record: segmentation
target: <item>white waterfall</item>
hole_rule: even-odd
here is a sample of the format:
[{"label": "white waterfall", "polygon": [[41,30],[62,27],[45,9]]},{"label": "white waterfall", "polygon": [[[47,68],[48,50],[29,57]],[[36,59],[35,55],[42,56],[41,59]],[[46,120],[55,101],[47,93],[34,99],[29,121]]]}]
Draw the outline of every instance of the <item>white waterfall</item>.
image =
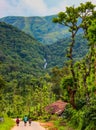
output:
[{"label": "white waterfall", "polygon": [[44,69],[46,69],[47,65],[46,59],[44,59],[45,64],[44,65]]}]

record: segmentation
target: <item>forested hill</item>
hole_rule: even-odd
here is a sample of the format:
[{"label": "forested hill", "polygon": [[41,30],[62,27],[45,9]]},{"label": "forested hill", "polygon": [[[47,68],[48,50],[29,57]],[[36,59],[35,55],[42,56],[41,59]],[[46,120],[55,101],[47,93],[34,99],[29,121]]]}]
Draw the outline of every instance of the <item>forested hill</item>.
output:
[{"label": "forested hill", "polygon": [[38,43],[35,39],[14,27],[10,25],[0,22],[0,73],[8,78],[12,77],[13,79],[16,78],[18,79],[19,78],[24,75],[30,75],[37,76],[41,74],[39,73],[43,73],[44,69],[43,70],[44,62],[44,53],[43,49],[44,49],[42,44]]},{"label": "forested hill", "polygon": [[[46,57],[48,64],[47,66],[48,68],[56,66],[63,67],[69,59],[67,57],[67,51],[68,51],[71,40],[71,38],[69,37],[62,39],[58,41],[54,44],[48,45],[46,45],[45,51]],[[80,34],[76,36],[76,44],[74,45],[73,52],[73,57],[74,61],[78,61],[82,59],[88,52],[88,45],[87,40],[83,37],[82,33],[80,36]]]},{"label": "forested hill", "polygon": [[40,42],[44,44],[51,44],[56,42],[65,37],[69,35],[68,28],[65,26],[59,25],[61,24],[56,24],[52,22],[53,17],[55,17],[55,15],[52,16],[40,17],[33,16],[35,17],[27,17],[11,16],[5,17],[0,19],[0,21],[2,21],[12,25],[19,28],[21,30],[22,30],[28,34],[29,34],[39,41]]},{"label": "forested hill", "polygon": [[[17,78],[23,75],[30,76],[30,75],[37,76],[41,75],[46,72],[47,72],[51,69],[56,66],[61,67],[63,67],[67,59],[66,56],[67,49],[70,42],[70,38],[67,38],[60,40],[54,44],[50,45],[42,45],[42,44],[37,42],[35,39],[14,27],[5,23],[0,22],[0,60],[1,64],[0,69],[0,73],[6,75],[6,77],[11,78],[9,77],[16,78]],[[74,58],[75,60],[79,60],[86,55],[87,51],[88,51],[86,43],[88,43],[82,37],[82,35],[78,35],[76,39],[76,44],[74,47],[74,54],[73,52]],[[47,65],[45,69],[44,68],[45,63]]]}]

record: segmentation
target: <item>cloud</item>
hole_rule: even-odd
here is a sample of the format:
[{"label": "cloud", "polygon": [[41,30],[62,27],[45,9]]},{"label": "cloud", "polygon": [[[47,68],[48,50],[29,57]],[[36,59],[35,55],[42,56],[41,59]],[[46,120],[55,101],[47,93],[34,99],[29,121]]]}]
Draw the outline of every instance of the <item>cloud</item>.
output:
[{"label": "cloud", "polygon": [[[71,6],[75,4],[78,5],[81,3],[79,2],[85,2],[88,0],[72,0],[74,1],[70,0],[56,0],[56,3],[51,0],[46,1],[48,0],[0,0],[0,17],[9,16],[43,16],[55,14],[59,13],[61,11],[65,11],[65,7],[67,6]],[[93,4],[96,4],[96,0],[89,0],[92,1]]]},{"label": "cloud", "polygon": [[[65,8],[67,3],[65,3],[67,2],[62,0],[60,3],[60,1],[57,3],[52,3],[51,7],[50,5],[49,7],[48,4],[44,1],[46,0],[20,0],[21,2],[19,4],[18,8],[22,7],[21,8],[23,9],[20,9],[24,11],[25,9],[27,14],[30,12],[31,15],[36,15],[34,16],[38,15],[42,16],[47,15],[57,14],[58,12],[63,11],[64,11]],[[52,0],[48,0],[51,2],[52,2]]]},{"label": "cloud", "polygon": [[8,6],[6,2],[6,0],[1,0],[0,3],[0,16],[3,16],[5,13],[5,9],[7,12]]},{"label": "cloud", "polygon": [[4,16],[4,15],[8,16],[6,15],[20,15],[18,16],[23,15],[23,16],[30,15],[34,15],[38,14],[39,15],[43,15],[47,13],[47,7],[45,3],[44,4],[43,0],[0,0],[0,17]]},{"label": "cloud", "polygon": [[46,12],[45,13],[49,15],[56,14],[57,14],[61,11],[65,11],[66,4],[64,3],[66,2],[61,3],[63,2],[59,2],[59,3],[55,5],[54,3],[54,5],[49,7],[48,5],[46,8]]},{"label": "cloud", "polygon": [[43,0],[34,0],[36,1],[32,0],[21,0],[19,4],[18,8],[19,10],[21,7],[21,11],[25,11],[23,12],[28,13],[31,15],[34,15],[32,14],[37,15],[35,14],[43,15],[47,13],[47,7],[45,3],[44,4]]},{"label": "cloud", "polygon": [[9,6],[6,0],[1,0],[0,3],[0,16],[3,17],[1,16],[5,15],[9,8]]},{"label": "cloud", "polygon": [[[53,13],[53,11],[55,15],[57,11],[57,13],[61,11],[65,11],[66,7],[69,7],[74,5],[76,7],[80,5],[80,3],[85,3],[89,0],[73,0],[74,1],[70,0],[64,0],[61,2],[59,2],[58,6],[57,6],[53,8],[52,7],[50,11],[50,7],[48,11],[49,13]],[[92,4],[96,4],[96,0],[90,0],[92,3]]]},{"label": "cloud", "polygon": [[96,0],[89,0],[94,4],[96,4]]}]

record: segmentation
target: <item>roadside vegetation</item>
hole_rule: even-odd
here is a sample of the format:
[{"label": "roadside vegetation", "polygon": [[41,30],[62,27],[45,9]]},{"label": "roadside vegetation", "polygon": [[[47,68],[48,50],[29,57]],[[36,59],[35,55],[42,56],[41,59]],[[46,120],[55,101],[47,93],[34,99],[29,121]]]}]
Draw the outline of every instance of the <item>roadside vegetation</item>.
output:
[{"label": "roadside vegetation", "polygon": [[11,130],[11,128],[15,125],[14,121],[10,118],[6,117],[4,117],[4,121],[0,122],[0,130]]}]

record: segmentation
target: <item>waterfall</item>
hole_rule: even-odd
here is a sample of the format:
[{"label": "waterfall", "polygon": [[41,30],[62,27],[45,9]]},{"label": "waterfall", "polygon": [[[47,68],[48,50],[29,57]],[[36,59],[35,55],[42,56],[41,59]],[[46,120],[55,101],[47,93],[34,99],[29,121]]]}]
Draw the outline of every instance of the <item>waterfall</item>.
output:
[{"label": "waterfall", "polygon": [[44,57],[44,63],[45,61],[44,68],[45,69],[46,69],[47,65],[46,59]]}]

